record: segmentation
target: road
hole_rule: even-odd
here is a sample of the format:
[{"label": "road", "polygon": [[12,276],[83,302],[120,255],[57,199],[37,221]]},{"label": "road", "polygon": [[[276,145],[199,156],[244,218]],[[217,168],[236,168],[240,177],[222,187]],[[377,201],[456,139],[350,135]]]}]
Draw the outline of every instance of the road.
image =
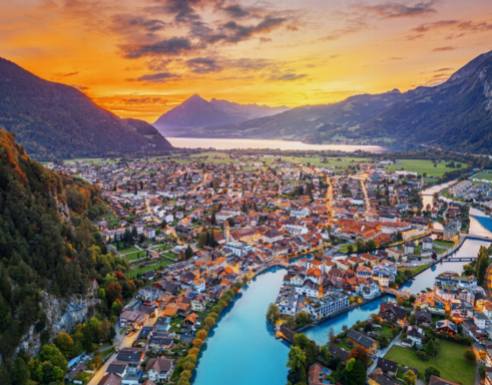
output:
[{"label": "road", "polygon": [[[134,343],[138,336],[139,332],[138,331],[128,335],[122,335],[118,333],[117,334],[114,340],[113,346],[116,346],[118,351],[125,348],[132,347],[133,343]],[[118,353],[116,352],[110,356],[108,360],[96,371],[94,375],[88,383],[88,385],[97,385],[101,380],[105,374],[109,366],[115,359]],[[153,327],[156,322],[158,317],[148,319],[144,326],[149,326]]]},{"label": "road", "polygon": [[378,358],[383,358],[394,345],[400,342],[402,332],[400,332],[390,343],[387,347],[383,349],[379,349],[373,357],[373,362],[370,366],[367,371],[368,374],[372,373],[375,369],[377,365]]}]

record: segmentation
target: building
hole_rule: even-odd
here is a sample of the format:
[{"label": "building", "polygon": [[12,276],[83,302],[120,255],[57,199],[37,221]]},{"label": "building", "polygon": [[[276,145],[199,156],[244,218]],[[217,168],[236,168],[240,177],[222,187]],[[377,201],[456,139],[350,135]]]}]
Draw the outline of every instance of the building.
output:
[{"label": "building", "polygon": [[355,345],[360,347],[366,351],[367,353],[372,355],[376,351],[378,346],[377,341],[366,335],[362,333],[352,329],[350,329],[347,334],[347,336]]},{"label": "building", "polygon": [[122,379],[121,377],[117,375],[112,373],[108,373],[99,381],[98,385],[121,385]]},{"label": "building", "polygon": [[149,360],[145,368],[146,374],[149,379],[155,382],[167,381],[170,377],[173,371],[173,361],[165,357],[160,357],[156,358],[153,358]]}]

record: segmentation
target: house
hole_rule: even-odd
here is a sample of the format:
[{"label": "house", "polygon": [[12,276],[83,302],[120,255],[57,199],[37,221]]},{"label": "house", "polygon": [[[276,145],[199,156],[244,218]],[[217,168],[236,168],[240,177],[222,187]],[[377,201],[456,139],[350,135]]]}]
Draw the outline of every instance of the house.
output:
[{"label": "house", "polygon": [[417,324],[424,326],[430,326],[432,323],[432,315],[429,311],[425,310],[419,310],[415,312],[415,319]]},{"label": "house", "polygon": [[332,356],[336,359],[341,362],[345,362],[350,356],[350,352],[342,348],[335,345],[330,345],[329,347],[329,351]]},{"label": "house", "polygon": [[397,373],[398,369],[398,365],[396,362],[386,359],[379,357],[377,363],[377,368],[381,369],[383,373],[389,375],[389,376],[393,376]]},{"label": "house", "polygon": [[347,336],[349,339],[351,341],[356,345],[364,349],[367,353],[372,354],[376,351],[377,347],[377,341],[366,335],[362,333],[352,329],[348,331]]},{"label": "house", "polygon": [[398,382],[390,377],[383,374],[377,371],[374,371],[374,372],[370,374],[367,381],[369,385],[400,385],[399,382]]},{"label": "house", "polygon": [[117,375],[112,373],[107,373],[109,374],[104,375],[100,381],[99,381],[98,385],[121,385],[122,379],[121,377]]},{"label": "house", "polygon": [[453,322],[446,319],[444,320],[437,321],[435,327],[438,332],[445,333],[452,335],[453,335],[457,334],[458,330],[457,326]]},{"label": "house", "polygon": [[433,249],[433,242],[432,238],[428,237],[427,237],[422,240],[422,251],[425,252],[431,252]]},{"label": "house", "polygon": [[406,333],[407,337],[404,342],[406,344],[412,347],[415,346],[419,348],[422,346],[424,335],[425,337],[424,332],[421,328],[414,326],[409,326]]},{"label": "house", "polygon": [[413,242],[406,242],[404,246],[404,254],[408,256],[411,255],[413,255],[415,252],[415,246]]},{"label": "house", "polygon": [[332,373],[332,371],[328,368],[318,363],[314,363],[309,369],[309,372],[308,377],[309,381],[308,384],[311,385],[326,385],[330,384],[330,380],[329,382],[328,378]]},{"label": "house", "polygon": [[401,325],[401,326],[406,323],[407,311],[393,302],[389,302],[381,304],[379,314],[381,318],[388,322],[393,323],[397,323]]},{"label": "house", "polygon": [[116,360],[122,362],[123,362],[131,364],[139,365],[143,358],[144,354],[142,350],[141,349],[131,348],[125,348],[121,350],[117,353]]},{"label": "house", "polygon": [[164,381],[168,380],[172,373],[174,365],[172,360],[165,357],[159,357],[157,358],[153,358],[148,361],[145,370],[148,378],[153,381],[156,382]]},{"label": "house", "polygon": [[110,373],[118,375],[122,377],[126,374],[127,370],[128,364],[123,362],[114,361],[110,363],[110,364],[106,370],[106,373]]}]

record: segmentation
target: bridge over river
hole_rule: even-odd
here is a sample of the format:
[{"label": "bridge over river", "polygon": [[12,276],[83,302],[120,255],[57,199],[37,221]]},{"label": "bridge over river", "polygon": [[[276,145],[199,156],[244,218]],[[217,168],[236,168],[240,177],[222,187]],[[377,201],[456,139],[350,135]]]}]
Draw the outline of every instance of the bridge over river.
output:
[{"label": "bridge over river", "polygon": [[465,247],[465,251],[461,248],[465,241],[486,242],[492,243],[492,237],[482,235],[470,234],[462,234],[459,244],[455,247],[447,252],[445,255],[441,256],[440,261],[453,262],[470,262],[476,259],[478,250],[474,250],[471,252],[466,252],[468,251]]}]

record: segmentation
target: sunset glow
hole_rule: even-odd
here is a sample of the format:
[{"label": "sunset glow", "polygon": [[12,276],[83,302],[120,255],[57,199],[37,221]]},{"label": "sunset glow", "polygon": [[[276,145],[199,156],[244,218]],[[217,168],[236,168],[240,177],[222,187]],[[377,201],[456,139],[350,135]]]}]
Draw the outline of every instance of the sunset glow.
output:
[{"label": "sunset glow", "polygon": [[206,98],[222,98],[237,102],[293,106],[334,102],[353,94],[380,92],[395,88],[405,90],[420,85],[431,85],[446,79],[452,72],[477,55],[492,48],[492,4],[490,0],[346,1],[316,0],[252,1],[203,0],[103,0],[15,0],[0,2],[0,56],[11,60],[46,79],[76,86],[100,104],[120,116],[140,118],[151,121],[192,94],[199,94]]}]

